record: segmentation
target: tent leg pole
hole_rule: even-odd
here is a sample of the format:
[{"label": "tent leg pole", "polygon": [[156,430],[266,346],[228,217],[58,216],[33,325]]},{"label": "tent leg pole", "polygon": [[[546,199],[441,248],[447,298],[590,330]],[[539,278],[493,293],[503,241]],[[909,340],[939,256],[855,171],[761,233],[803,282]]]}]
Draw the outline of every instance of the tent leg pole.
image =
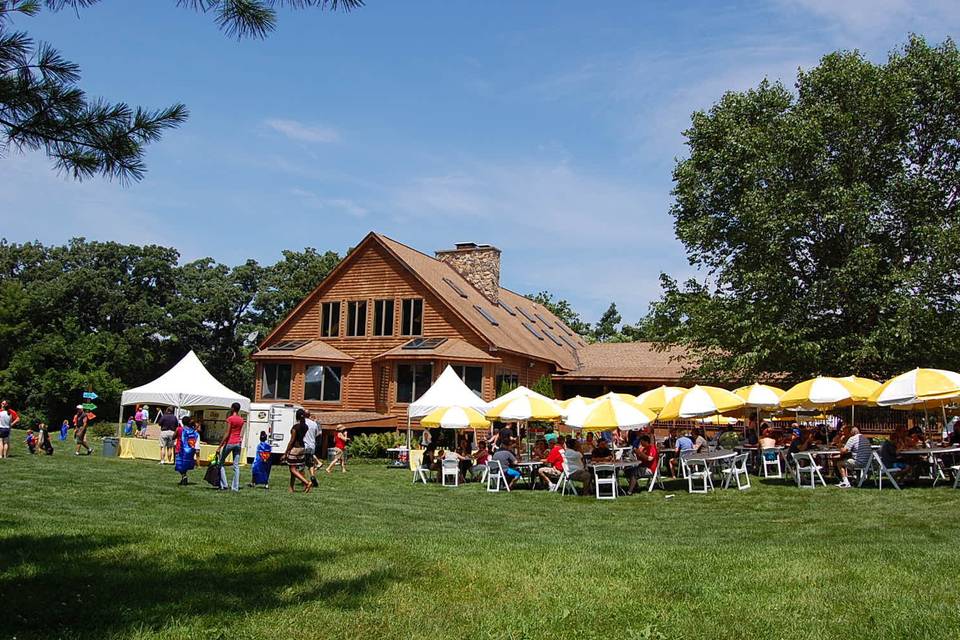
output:
[{"label": "tent leg pole", "polygon": [[120,401],[118,417],[117,436],[118,438],[122,436],[122,424],[123,406],[122,398]]}]

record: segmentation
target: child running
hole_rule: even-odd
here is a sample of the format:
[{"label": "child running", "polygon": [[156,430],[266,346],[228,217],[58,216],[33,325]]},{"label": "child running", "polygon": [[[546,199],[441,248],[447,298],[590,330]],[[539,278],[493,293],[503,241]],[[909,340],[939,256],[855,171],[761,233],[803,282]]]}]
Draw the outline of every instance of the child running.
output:
[{"label": "child running", "polygon": [[190,417],[184,417],[181,425],[176,430],[176,438],[174,446],[175,452],[175,469],[181,476],[179,486],[189,485],[187,473],[195,467],[197,458],[199,454],[199,435],[194,426],[194,420]]},{"label": "child running", "polygon": [[272,447],[268,440],[266,431],[261,431],[259,437],[259,441],[253,463],[252,470],[252,481],[249,486],[254,487],[261,486],[265,489],[269,489],[269,478],[272,466],[271,458],[272,452]]}]

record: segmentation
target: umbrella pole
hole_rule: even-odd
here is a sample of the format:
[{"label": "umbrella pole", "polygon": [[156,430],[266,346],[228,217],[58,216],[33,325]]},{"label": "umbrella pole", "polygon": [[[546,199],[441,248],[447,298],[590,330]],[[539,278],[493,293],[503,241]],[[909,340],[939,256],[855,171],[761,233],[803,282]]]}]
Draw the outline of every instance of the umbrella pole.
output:
[{"label": "umbrella pole", "polygon": [[943,434],[946,433],[947,426],[947,422],[945,410],[945,405],[943,400],[940,401],[942,414],[943,424],[941,432],[941,438],[943,438]]}]

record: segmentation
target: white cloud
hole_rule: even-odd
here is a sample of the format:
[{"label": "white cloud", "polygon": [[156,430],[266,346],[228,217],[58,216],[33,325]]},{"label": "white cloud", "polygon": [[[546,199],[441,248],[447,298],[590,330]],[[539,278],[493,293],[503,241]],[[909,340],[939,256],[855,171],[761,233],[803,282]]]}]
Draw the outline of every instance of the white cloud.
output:
[{"label": "white cloud", "polygon": [[960,20],[960,4],[953,0],[781,0],[782,4],[787,8],[811,13],[851,34],[881,36],[894,31],[902,37],[910,30],[925,30],[929,28],[942,27]]},{"label": "white cloud", "polygon": [[369,212],[369,210],[352,199],[340,197],[326,198],[306,189],[296,188],[291,190],[291,194],[299,198],[303,205],[311,208],[339,212],[358,218],[365,217]]},{"label": "white cloud", "polygon": [[339,132],[331,127],[320,125],[311,125],[288,119],[267,119],[264,124],[275,131],[292,140],[310,143],[328,143],[337,142],[340,138]]}]

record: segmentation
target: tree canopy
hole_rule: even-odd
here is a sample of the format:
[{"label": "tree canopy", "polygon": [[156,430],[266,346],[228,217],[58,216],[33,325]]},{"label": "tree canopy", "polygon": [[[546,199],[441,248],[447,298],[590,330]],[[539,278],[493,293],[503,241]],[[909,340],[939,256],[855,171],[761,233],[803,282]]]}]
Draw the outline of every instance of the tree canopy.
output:
[{"label": "tree canopy", "polygon": [[[12,30],[14,18],[34,16],[42,10],[59,11],[68,8],[76,11],[97,4],[101,0],[0,0],[0,155],[9,149],[42,151],[53,160],[57,169],[79,180],[97,175],[122,181],[141,180],[146,170],[144,155],[146,145],[160,139],[164,132],[183,123],[189,114],[182,103],[156,109],[143,108],[91,98],[80,87],[80,69],[49,44],[36,42],[23,30]],[[222,31],[230,36],[263,38],[276,27],[277,7],[301,8],[312,7],[349,10],[363,5],[363,0],[177,0],[177,5],[210,15]]]},{"label": "tree canopy", "polygon": [[653,307],[664,341],[686,345],[699,359],[698,375],[737,381],[771,375],[857,374],[883,377],[917,366],[954,366],[960,356],[960,334],[957,330],[960,277],[956,259],[960,240],[960,55],[952,40],[933,47],[917,36],[892,53],[884,64],[874,64],[857,52],[836,52],[823,57],[817,67],[799,73],[794,91],[766,81],[751,90],[726,93],[709,111],[694,113],[686,137],[690,155],[676,163],[673,216],[689,260],[705,277],[681,283],[662,275],[664,295]]},{"label": "tree canopy", "polygon": [[115,417],[121,389],[149,382],[192,348],[223,384],[248,395],[252,393],[253,366],[248,357],[256,342],[312,290],[340,260],[335,252],[285,251],[281,260],[267,267],[251,260],[232,267],[205,258],[180,265],[177,250],[153,245],[141,246],[75,239],[65,246],[47,247],[37,243],[11,244],[0,240],[0,395],[29,410],[27,415],[51,420],[69,410],[89,384],[100,395],[98,415]]}]

